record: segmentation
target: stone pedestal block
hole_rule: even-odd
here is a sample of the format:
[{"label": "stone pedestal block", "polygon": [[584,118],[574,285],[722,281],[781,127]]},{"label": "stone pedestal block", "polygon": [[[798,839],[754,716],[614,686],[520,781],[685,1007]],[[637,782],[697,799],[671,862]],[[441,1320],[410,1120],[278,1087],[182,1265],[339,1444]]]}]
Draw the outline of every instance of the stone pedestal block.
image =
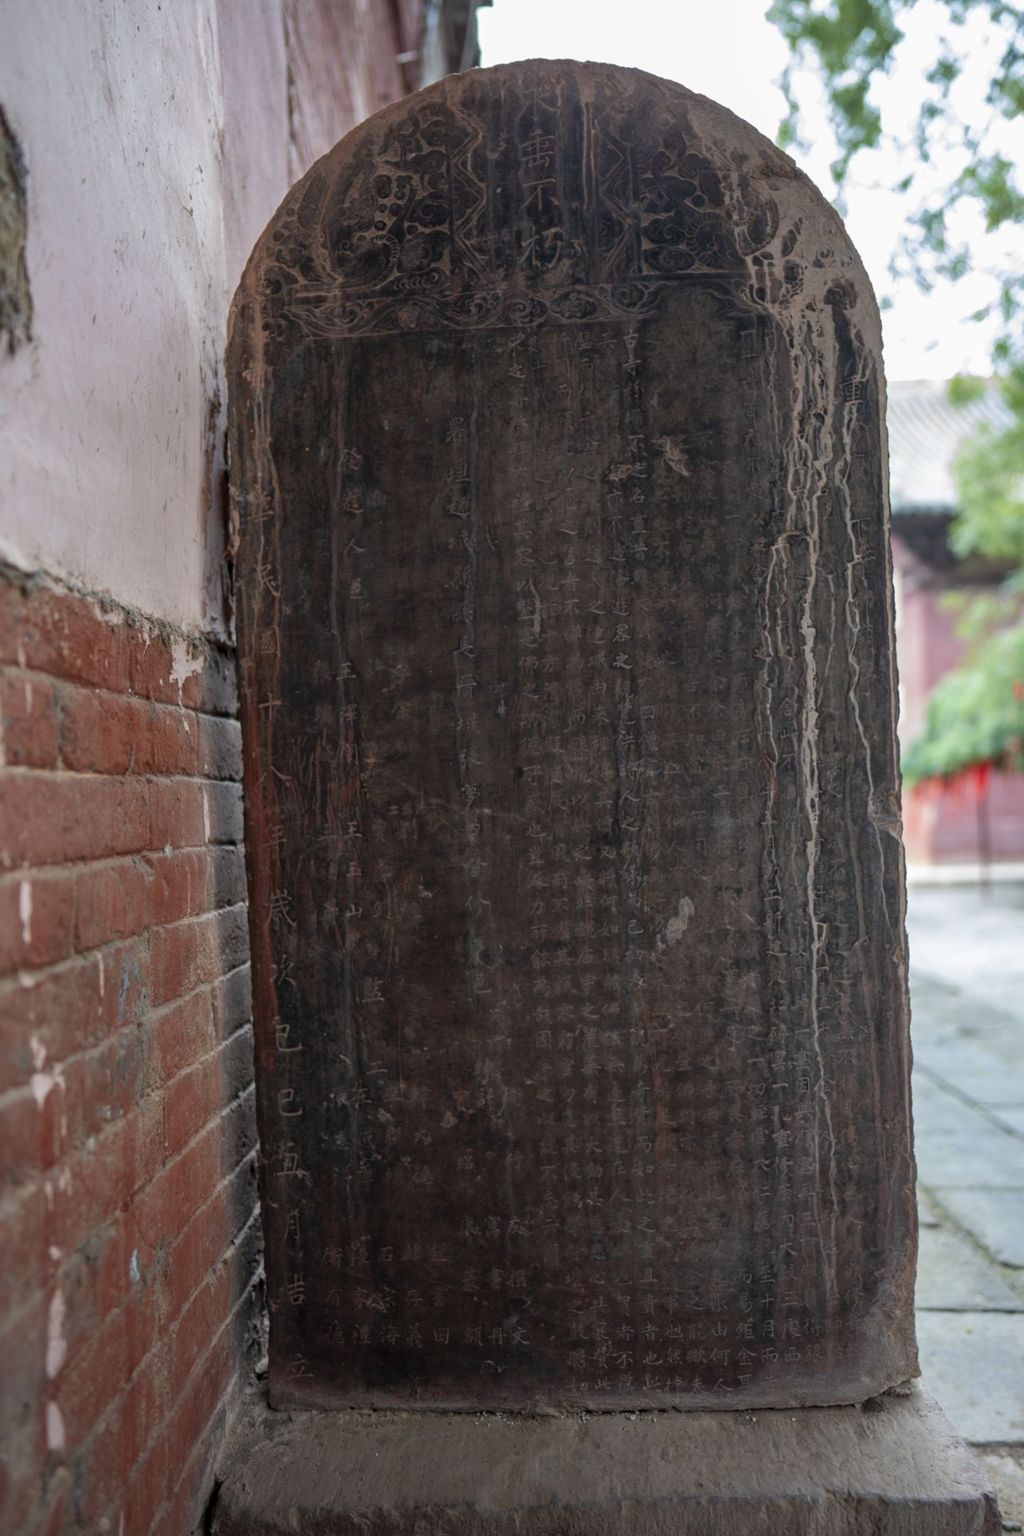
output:
[{"label": "stone pedestal block", "polygon": [[214,1515],[213,1536],[514,1536],[840,1536],[985,1536],[1000,1531],[998,1511],[979,1469],[935,1404],[917,1391],[908,1397],[871,1398],[864,1406],[753,1413],[645,1413],[544,1417],[361,1412],[327,1413],[254,1411],[240,1430]]}]

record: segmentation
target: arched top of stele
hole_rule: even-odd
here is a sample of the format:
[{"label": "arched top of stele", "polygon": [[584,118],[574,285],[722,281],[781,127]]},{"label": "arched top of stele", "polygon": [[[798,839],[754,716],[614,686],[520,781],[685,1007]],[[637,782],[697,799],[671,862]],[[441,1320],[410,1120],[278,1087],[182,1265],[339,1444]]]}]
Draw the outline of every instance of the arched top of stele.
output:
[{"label": "arched top of stele", "polygon": [[701,278],[742,283],[746,298],[776,314],[838,304],[853,312],[865,346],[878,356],[881,345],[877,310],[869,280],[835,210],[787,155],[736,114],[675,82],[614,65],[536,59],[450,76],[381,110],[338,142],[290,191],[254,248],[235,302],[235,325],[261,293],[272,297],[276,317],[312,336],[337,337],[449,327],[471,329],[641,318],[655,312],[665,285]]}]

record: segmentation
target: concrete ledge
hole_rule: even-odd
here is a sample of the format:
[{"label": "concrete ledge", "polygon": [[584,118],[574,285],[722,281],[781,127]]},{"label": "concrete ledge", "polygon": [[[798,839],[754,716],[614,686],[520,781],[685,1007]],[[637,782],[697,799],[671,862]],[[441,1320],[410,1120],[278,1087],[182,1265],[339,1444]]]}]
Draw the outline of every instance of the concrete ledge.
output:
[{"label": "concrete ledge", "polygon": [[227,1454],[212,1526],[214,1536],[556,1536],[937,1536],[996,1536],[1001,1520],[981,1471],[938,1408],[916,1390],[908,1396],[876,1399],[862,1407],[740,1413],[644,1413],[542,1418],[403,1413],[274,1413],[261,1404],[239,1425]]}]

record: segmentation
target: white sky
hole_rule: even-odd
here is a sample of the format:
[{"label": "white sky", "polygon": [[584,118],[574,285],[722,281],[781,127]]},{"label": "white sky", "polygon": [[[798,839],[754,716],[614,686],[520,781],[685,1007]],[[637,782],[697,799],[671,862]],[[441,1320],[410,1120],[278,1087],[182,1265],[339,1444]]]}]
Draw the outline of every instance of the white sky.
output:
[{"label": "white sky", "polygon": [[[724,104],[774,140],[786,107],[776,82],[787,61],[787,49],[777,29],[765,19],[766,0],[572,0],[493,0],[493,8],[478,12],[483,65],[536,57],[589,59],[640,68],[681,83]],[[945,378],[959,371],[989,373],[992,327],[968,318],[994,295],[992,284],[979,272],[923,295],[908,278],[894,282],[886,269],[910,209],[907,199],[887,190],[907,169],[890,150],[879,150],[855,163],[855,176],[847,191],[846,224],[881,298],[892,299],[892,308],[883,313],[886,370],[890,379]],[[933,0],[919,0],[908,20],[896,70],[882,85],[883,120],[910,124],[915,119],[922,73],[934,59],[934,38],[947,13]],[[996,40],[986,31],[979,15],[960,34],[970,67],[958,89],[964,113],[980,114]],[[1020,231],[987,240],[979,226],[962,225],[961,232],[982,260],[986,249],[1009,252],[1018,268],[1024,264],[1024,236]],[[808,153],[795,156],[828,197],[834,194],[828,167],[835,154],[826,129],[822,102],[823,139]],[[1019,162],[1024,159],[1024,124],[1003,127],[1000,147]]]}]

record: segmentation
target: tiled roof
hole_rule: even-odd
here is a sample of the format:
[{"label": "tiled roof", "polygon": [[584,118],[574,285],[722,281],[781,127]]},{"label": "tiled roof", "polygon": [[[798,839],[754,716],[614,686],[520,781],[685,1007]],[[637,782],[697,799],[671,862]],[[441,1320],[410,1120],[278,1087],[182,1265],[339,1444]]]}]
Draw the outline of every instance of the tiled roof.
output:
[{"label": "tiled roof", "polygon": [[957,502],[952,470],[953,459],[963,439],[984,422],[998,428],[1009,424],[1010,414],[996,386],[990,383],[981,397],[964,406],[953,405],[948,398],[946,382],[941,381],[891,382],[888,387],[888,420],[890,467],[890,501],[894,516],[920,509],[955,511]]}]

